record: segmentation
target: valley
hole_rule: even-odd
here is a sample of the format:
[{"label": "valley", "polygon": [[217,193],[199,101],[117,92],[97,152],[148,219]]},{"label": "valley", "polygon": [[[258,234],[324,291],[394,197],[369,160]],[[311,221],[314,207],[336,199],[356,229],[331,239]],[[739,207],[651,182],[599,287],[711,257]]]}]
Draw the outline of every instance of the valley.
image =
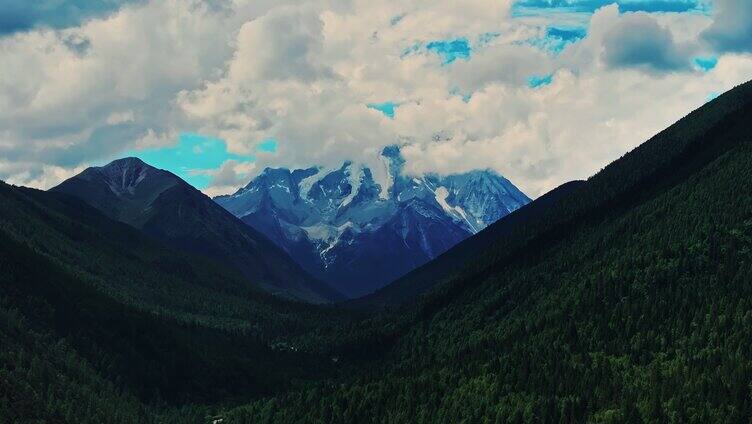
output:
[{"label": "valley", "polygon": [[[213,201],[174,176],[133,159],[91,169],[48,192],[0,183],[0,416],[7,422],[237,423],[364,422],[743,422],[751,415],[752,243],[752,83],[743,84],[705,104],[585,181],[569,182],[529,203],[499,176],[394,181],[388,192],[424,200],[429,203],[390,201],[361,172],[350,174],[350,164],[311,183],[306,196],[300,195],[308,178],[322,171],[267,170],[236,196]],[[276,247],[261,229],[253,229],[241,212],[252,193],[263,193],[252,206],[294,213],[299,208],[275,209],[284,201],[318,210],[315,222],[276,219],[272,225],[295,224],[291,231],[329,235],[310,229],[316,225],[341,226],[375,207],[408,208],[398,219],[416,229],[427,208],[465,231],[455,247],[434,250],[434,258],[370,295],[350,301],[294,261],[290,246]],[[461,198],[465,181],[483,182],[515,200],[495,223]],[[367,205],[352,217],[344,213],[358,205],[360,193]],[[357,193],[349,182],[361,176]],[[487,225],[475,233],[471,222]],[[331,198],[338,202],[326,216]]]}]

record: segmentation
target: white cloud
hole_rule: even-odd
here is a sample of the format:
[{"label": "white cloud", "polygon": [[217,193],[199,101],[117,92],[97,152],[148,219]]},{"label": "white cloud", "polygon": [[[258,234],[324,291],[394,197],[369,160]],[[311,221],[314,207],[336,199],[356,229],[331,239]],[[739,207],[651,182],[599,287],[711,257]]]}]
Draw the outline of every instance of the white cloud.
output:
[{"label": "white cloud", "polygon": [[[685,115],[690,109],[700,106],[712,90],[720,92],[746,80],[752,72],[752,60],[746,57],[728,57],[721,60],[714,71],[705,75],[690,77],[680,74],[670,74],[659,79],[636,70],[603,72],[578,75],[564,69],[555,74],[552,84],[531,93],[522,87],[512,89],[498,85],[490,86],[473,97],[468,106],[468,111],[459,117],[451,105],[433,106],[434,112],[419,117],[438,126],[443,119],[453,119],[454,137],[449,141],[415,143],[404,150],[410,170],[417,173],[433,170],[448,172],[462,171],[475,167],[490,167],[498,170],[534,197],[567,180],[585,178]],[[495,115],[490,111],[508,111]]]},{"label": "white cloud", "polygon": [[48,189],[73,176],[83,171],[86,167],[80,166],[70,168],[44,164],[37,168],[30,169],[22,163],[16,163],[0,160],[0,174],[10,175],[6,182],[10,184],[28,186],[43,189]]},{"label": "white cloud", "polygon": [[[81,26],[60,31],[40,30],[0,38],[0,135],[0,155],[13,162],[22,163],[36,174],[48,165],[70,168],[111,157],[133,146],[139,139],[163,137],[191,124],[181,120],[171,103],[179,90],[198,86],[232,54],[233,31],[227,31],[225,24],[230,18],[197,1],[169,0],[125,7],[107,18],[88,21]],[[86,49],[71,48],[70,39],[86,41]],[[0,177],[17,179],[22,175],[5,172]],[[34,179],[22,181],[34,185]]]},{"label": "white cloud", "polygon": [[247,184],[256,167],[255,163],[247,162],[243,162],[235,160],[228,160],[219,168],[215,170],[203,170],[194,172],[206,175],[211,176],[211,183],[209,187],[203,190],[204,193],[212,197],[233,192],[239,187]]},{"label": "white cloud", "polygon": [[646,13],[635,13],[619,18],[616,23],[607,30],[604,37],[604,52],[603,60],[612,67],[641,67],[651,70],[661,72],[679,70],[685,70],[689,68],[689,58],[686,51],[690,47],[685,47],[676,43],[670,30],[659,25],[657,21]]},{"label": "white cloud", "polygon": [[714,22],[703,34],[703,38],[720,51],[739,52],[752,52],[752,3],[748,0],[716,0],[717,13]]},{"label": "white cloud", "polygon": [[[516,19],[510,16],[511,0],[373,2],[364,0],[256,1],[157,0],[125,7],[112,15],[61,31],[39,30],[0,38],[0,156],[0,178],[45,187],[55,178],[91,163],[108,159],[126,150],[172,144],[180,132],[196,132],[225,139],[231,152],[249,155],[266,138],[278,139],[277,153],[259,155],[256,165],[227,161],[220,169],[210,170],[212,194],[232,191],[265,166],[336,166],[346,159],[372,162],[385,144],[402,143],[410,172],[453,172],[484,167],[495,168],[534,197],[571,178],[584,178],[704,102],[710,92],[722,92],[752,75],[750,56],[723,54],[716,68],[705,73],[690,69],[693,55],[719,53],[696,41],[705,30],[712,34],[712,19],[696,13],[619,13],[617,6],[602,7],[589,20],[586,37],[556,55],[533,46],[557,17]],[[472,56],[443,66],[441,56],[425,50],[426,42],[467,38]],[[393,120],[365,105],[391,101],[400,105]],[[527,86],[528,77],[553,74],[552,84],[534,89]],[[568,14],[565,23],[581,21]]]},{"label": "white cloud", "polygon": [[237,37],[237,48],[228,72],[229,77],[251,84],[260,81],[291,80],[307,82],[331,76],[328,66],[319,60],[323,49],[323,23],[314,8],[287,6],[272,10],[265,15],[242,25]]},{"label": "white cloud", "polygon": [[109,125],[115,125],[129,122],[133,122],[135,119],[133,111],[126,111],[122,112],[113,112],[107,117],[106,122]]}]

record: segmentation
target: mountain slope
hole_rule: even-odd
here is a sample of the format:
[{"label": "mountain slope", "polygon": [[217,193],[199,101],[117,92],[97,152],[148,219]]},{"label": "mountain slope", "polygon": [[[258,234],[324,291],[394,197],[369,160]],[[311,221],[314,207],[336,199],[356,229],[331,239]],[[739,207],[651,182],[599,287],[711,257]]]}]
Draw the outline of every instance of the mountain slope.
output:
[{"label": "mountain slope", "polygon": [[109,217],[136,227],[176,248],[226,262],[239,270],[254,284],[272,293],[317,303],[328,302],[339,299],[339,294],[328,286],[308,275],[283,252],[265,237],[244,225],[197,190],[173,174],[150,166],[135,158],[125,158],[101,167],[92,167],[54,187],[51,191],[77,197],[103,212]]},{"label": "mountain slope", "polygon": [[573,181],[564,184],[547,193],[528,204],[495,222],[477,234],[461,242],[433,260],[396,280],[383,288],[367,296],[347,302],[347,307],[359,309],[376,309],[396,307],[427,292],[435,286],[452,279],[470,262],[478,258],[479,254],[492,246],[497,240],[543,215],[559,201],[583,185],[584,181]]},{"label": "mountain slope", "polygon": [[[745,422],[752,414],[752,363],[749,340],[752,335],[752,170],[752,83],[747,83],[707,104],[614,163],[555,202],[554,206],[486,246],[448,281],[398,313],[373,322],[370,335],[359,338],[387,350],[386,360],[320,396],[316,408],[305,402],[312,390],[295,391],[272,401],[259,401],[225,414],[232,422],[253,422],[273,410],[271,420],[279,422],[349,422],[375,415],[385,422]],[[326,405],[356,405],[335,410]]]},{"label": "mountain slope", "polygon": [[705,105],[583,183],[557,189],[537,211],[510,215],[521,225],[500,224],[480,234],[479,251],[470,248],[473,239],[457,248],[461,266],[414,302],[406,302],[396,311],[355,321],[333,309],[290,303],[251,290],[222,267],[217,267],[224,280],[213,280],[213,261],[177,253],[68,196],[0,185],[0,395],[0,417],[10,421],[93,422],[361,423],[512,422],[663,422],[710,423],[747,422],[752,414],[752,189],[752,83],[744,84]]},{"label": "mountain slope", "polygon": [[200,256],[177,252],[130,226],[111,220],[79,199],[61,194],[9,186],[0,182],[0,374],[0,420],[26,422],[34,418],[46,422],[164,422],[154,418],[152,405],[217,402],[228,396],[266,396],[288,386],[292,380],[318,377],[323,370],[330,373],[328,358],[295,351],[284,347],[297,337],[306,336],[323,323],[336,323],[347,318],[333,311],[283,300],[251,287],[239,272]]},{"label": "mountain slope", "polygon": [[390,146],[384,149],[380,158],[383,169],[374,169],[349,162],[334,170],[315,168],[296,170],[267,168],[246,186],[232,195],[216,197],[215,201],[249,225],[267,236],[285,250],[306,270],[326,281],[350,297],[357,297],[371,292],[434,258],[459,242],[531,200],[506,179],[489,170],[445,176],[430,174],[418,177],[409,176],[403,171],[404,161],[397,146]]}]

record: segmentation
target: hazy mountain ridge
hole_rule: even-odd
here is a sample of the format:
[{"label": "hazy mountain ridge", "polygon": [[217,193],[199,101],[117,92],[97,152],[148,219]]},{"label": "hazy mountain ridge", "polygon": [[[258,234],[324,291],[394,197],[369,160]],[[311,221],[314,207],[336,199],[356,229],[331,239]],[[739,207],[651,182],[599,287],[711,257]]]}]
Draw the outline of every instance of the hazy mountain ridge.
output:
[{"label": "hazy mountain ridge", "polygon": [[338,169],[311,168],[303,169],[267,168],[247,185],[232,195],[218,196],[214,200],[249,225],[266,235],[284,249],[308,271],[331,283],[340,291],[352,297],[363,295],[379,288],[407,272],[425,263],[486,226],[529,202],[529,198],[507,180],[491,170],[480,170],[446,176],[431,174],[420,176],[405,175],[404,162],[398,146],[389,146],[383,150],[380,158],[384,167],[376,172],[368,167],[347,161]]}]

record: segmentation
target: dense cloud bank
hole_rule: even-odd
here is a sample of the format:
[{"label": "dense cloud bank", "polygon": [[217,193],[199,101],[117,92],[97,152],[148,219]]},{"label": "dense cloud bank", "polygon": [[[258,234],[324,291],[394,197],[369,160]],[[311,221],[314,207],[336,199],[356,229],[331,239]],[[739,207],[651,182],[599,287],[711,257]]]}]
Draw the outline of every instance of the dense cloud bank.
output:
[{"label": "dense cloud bank", "polygon": [[[2,30],[0,49],[0,180],[46,188],[85,166],[114,158],[124,152],[176,143],[180,132],[200,133],[225,140],[231,154],[249,155],[266,139],[278,140],[276,152],[256,154],[256,163],[229,160],[217,169],[195,170],[213,177],[207,192],[214,194],[231,191],[265,166],[336,165],[347,159],[370,162],[386,144],[402,144],[409,172],[458,172],[476,168],[494,168],[534,197],[566,180],[586,177],[714,95],[752,77],[752,3],[745,0],[717,0],[699,12],[699,2],[673,9],[608,5],[590,11],[560,10],[565,4],[540,4],[534,13],[518,13],[510,0],[372,2],[368,1],[147,0],[110,2],[107,8],[70,7],[63,13],[33,11]],[[715,66],[699,70],[694,60],[711,57]],[[372,106],[385,104],[395,109],[392,117]]]}]

